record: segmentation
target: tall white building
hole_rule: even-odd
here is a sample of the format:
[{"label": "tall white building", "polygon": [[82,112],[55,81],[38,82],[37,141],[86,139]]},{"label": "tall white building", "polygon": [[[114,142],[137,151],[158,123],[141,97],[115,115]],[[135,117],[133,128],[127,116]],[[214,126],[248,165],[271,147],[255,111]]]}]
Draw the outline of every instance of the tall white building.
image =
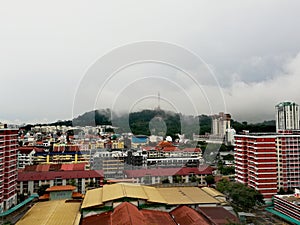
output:
[{"label": "tall white building", "polygon": [[275,106],[276,114],[276,132],[278,132],[280,130],[299,130],[299,105],[294,102],[281,102]]},{"label": "tall white building", "polygon": [[219,115],[213,115],[212,118],[212,134],[216,136],[223,137],[226,135],[226,130],[230,128],[231,128],[230,122],[231,118],[231,115],[229,114],[225,114],[224,112],[220,112]]}]

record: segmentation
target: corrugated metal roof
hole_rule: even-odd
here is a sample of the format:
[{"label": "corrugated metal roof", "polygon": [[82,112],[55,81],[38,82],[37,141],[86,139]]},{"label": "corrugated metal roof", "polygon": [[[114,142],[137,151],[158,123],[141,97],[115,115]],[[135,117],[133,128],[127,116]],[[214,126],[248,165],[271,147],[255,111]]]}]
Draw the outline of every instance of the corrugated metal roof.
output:
[{"label": "corrugated metal roof", "polygon": [[122,184],[123,189],[124,193],[126,196],[126,197],[142,199],[148,199],[148,197],[145,192],[143,187],[139,185],[131,184]]},{"label": "corrugated metal roof", "polygon": [[162,195],[165,200],[167,204],[171,205],[186,204],[195,204],[195,202],[191,199],[190,199],[185,195],[181,192],[180,192],[178,188],[158,188],[159,193]]},{"label": "corrugated metal roof", "polygon": [[55,225],[59,224],[70,225],[75,225],[79,224],[78,220],[80,204],[79,202],[66,202],[63,200],[54,200],[56,201],[39,202],[34,205],[17,223],[16,225],[30,225],[34,224],[45,225]]},{"label": "corrugated metal roof", "polygon": [[[122,198],[125,197],[122,186],[120,183],[116,183],[118,184],[104,185],[103,188],[103,199],[102,197],[103,202],[110,201],[116,199]],[[88,192],[87,193],[88,195]]]},{"label": "corrugated metal roof", "polygon": [[104,185],[104,187],[87,191],[85,198],[83,202],[82,208],[97,206],[109,201],[126,197],[140,199],[144,199],[149,202],[156,203],[160,203],[172,205],[193,204],[220,204],[220,201],[211,196],[197,187],[177,187],[159,188],[134,184],[124,183],[117,183],[119,184]]},{"label": "corrugated metal roof", "polygon": [[95,206],[98,206],[103,204],[102,199],[103,188],[98,188],[94,189],[88,190],[86,194],[82,203],[81,209],[82,208],[87,208]]},{"label": "corrugated metal roof", "polygon": [[147,210],[143,209],[141,211],[144,217],[147,222],[147,224],[152,225],[162,225],[160,224],[167,225],[176,225],[178,224],[174,222],[172,218],[168,212],[159,211],[151,210]]},{"label": "corrugated metal roof", "polygon": [[131,204],[127,202],[124,202],[115,208],[115,209],[111,215],[111,224],[116,225],[147,225],[147,224],[142,213],[138,210],[138,208]]},{"label": "corrugated metal roof", "polygon": [[177,224],[184,225],[200,225],[198,224],[205,225],[210,225],[210,223],[202,216],[194,210],[189,207],[185,206],[181,206],[170,212]]},{"label": "corrugated metal roof", "polygon": [[204,187],[200,189],[204,191],[205,191],[205,192],[214,197],[225,197],[225,195],[213,188],[208,187]]},{"label": "corrugated metal roof", "polygon": [[205,192],[198,188],[192,187],[179,187],[180,191],[182,192],[196,203],[199,204],[208,204],[206,203],[215,204],[219,204],[220,202],[216,199],[213,197],[209,195]]},{"label": "corrugated metal roof", "polygon": [[160,192],[156,189],[158,188],[147,186],[145,186],[143,187],[145,192],[148,197],[148,201],[151,202],[158,203],[162,203],[166,204],[167,203],[163,196],[161,196]]},{"label": "corrugated metal roof", "polygon": [[217,225],[220,225],[227,224],[229,220],[230,221],[238,223],[239,222],[238,218],[231,213],[227,210],[222,207],[199,207],[198,210],[204,215],[208,218],[210,219],[210,221]]}]

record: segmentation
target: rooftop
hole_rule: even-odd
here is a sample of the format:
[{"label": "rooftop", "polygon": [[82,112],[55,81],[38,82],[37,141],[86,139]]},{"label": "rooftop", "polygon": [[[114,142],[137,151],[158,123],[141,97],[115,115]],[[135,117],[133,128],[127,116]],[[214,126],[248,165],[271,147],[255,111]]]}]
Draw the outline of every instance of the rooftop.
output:
[{"label": "rooftop", "polygon": [[19,172],[18,175],[18,182],[24,181],[53,180],[57,178],[66,179],[86,178],[102,178],[103,176],[103,171],[93,170],[87,170],[83,171],[75,171],[77,172],[71,171],[45,171],[35,172],[37,171],[29,172]]},{"label": "rooftop", "polygon": [[276,107],[280,107],[293,105],[298,106],[298,104],[294,102],[286,101],[285,102],[281,102],[276,105]]},{"label": "rooftop", "polygon": [[210,223],[202,216],[194,210],[189,207],[185,206],[181,206],[170,212],[177,224],[184,225],[200,225],[198,224],[205,225],[210,225]]},{"label": "rooftop", "polygon": [[169,168],[164,168],[146,169],[130,170],[126,170],[124,171],[128,178],[130,178],[145,177],[146,175],[153,176],[166,176],[183,175],[196,174],[194,175],[208,174],[212,174],[213,168],[209,166],[204,166],[199,168],[193,167],[189,167]]},{"label": "rooftop", "polygon": [[275,195],[275,197],[277,197],[289,202],[292,203],[297,206],[300,206],[300,197],[298,197],[293,194],[288,194],[286,195]]},{"label": "rooftop", "polygon": [[202,204],[220,204],[220,201],[219,201],[199,188],[197,187],[168,187],[160,188],[135,184],[123,183],[116,183],[118,184],[105,185],[101,188],[91,189],[93,190],[88,190],[83,201],[81,209],[99,206],[103,205],[106,202],[115,200],[120,199],[125,197],[137,199],[143,199],[148,202],[155,203],[160,203],[170,205],[180,205],[187,204],[185,205]]},{"label": "rooftop", "polygon": [[213,188],[207,187],[202,187],[201,190],[205,191],[205,192],[214,197],[225,197],[225,195]]},{"label": "rooftop", "polygon": [[162,224],[165,225],[176,225],[176,224],[169,213],[155,210],[146,210],[144,209],[140,210],[132,204],[127,202],[123,202],[115,208],[113,212],[106,212],[99,214],[86,217],[82,219],[82,225],[98,225],[96,224],[113,225],[158,225]]},{"label": "rooftop", "polygon": [[238,218],[223,207],[199,207],[198,210],[204,215],[208,218],[216,225],[223,225],[228,224],[229,221],[235,222],[239,222]]},{"label": "rooftop", "polygon": [[71,185],[64,185],[62,186],[53,186],[46,189],[47,192],[60,191],[72,191],[76,189],[76,187]]},{"label": "rooftop", "polygon": [[80,202],[67,202],[64,200],[55,200],[53,201],[39,202],[34,205],[15,225],[30,225],[34,224],[45,225],[55,225],[59,224],[70,225],[78,225],[80,221],[80,214],[79,210],[80,206]]}]

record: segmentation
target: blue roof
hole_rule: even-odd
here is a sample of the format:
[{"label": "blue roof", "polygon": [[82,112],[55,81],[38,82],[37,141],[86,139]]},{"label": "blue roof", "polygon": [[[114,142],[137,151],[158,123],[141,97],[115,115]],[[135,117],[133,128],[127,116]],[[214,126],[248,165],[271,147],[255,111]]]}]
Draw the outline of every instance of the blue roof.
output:
[{"label": "blue roof", "polygon": [[132,141],[131,139],[132,143],[146,143],[148,138],[146,137],[132,137]]}]

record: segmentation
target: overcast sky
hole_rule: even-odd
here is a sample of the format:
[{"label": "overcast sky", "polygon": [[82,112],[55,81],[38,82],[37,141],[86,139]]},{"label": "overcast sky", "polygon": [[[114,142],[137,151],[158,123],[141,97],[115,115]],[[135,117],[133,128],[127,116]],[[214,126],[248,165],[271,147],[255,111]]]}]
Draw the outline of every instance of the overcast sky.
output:
[{"label": "overcast sky", "polygon": [[[176,1],[172,0],[132,1],[29,1],[6,1],[1,3],[0,10],[0,97],[0,122],[49,122],[61,119],[69,119],[73,116],[92,109],[77,105],[74,113],[73,104],[82,82],[103,56],[118,48],[132,43],[153,40],[178,46],[194,53],[204,61],[202,66],[207,67],[203,74],[216,78],[217,82],[208,82],[194,74],[201,85],[201,89],[178,68],[156,63],[148,63],[133,65],[118,72],[98,91],[98,95],[89,97],[95,102],[94,108],[110,107],[125,112],[155,107],[158,103],[156,96],[159,92],[161,97],[160,106],[164,108],[191,114],[200,113],[208,114],[226,110],[237,120],[253,122],[274,119],[274,105],[281,101],[288,100],[300,103],[300,25],[300,1],[260,1]],[[111,74],[97,74],[102,79],[94,80],[98,88]]]}]

